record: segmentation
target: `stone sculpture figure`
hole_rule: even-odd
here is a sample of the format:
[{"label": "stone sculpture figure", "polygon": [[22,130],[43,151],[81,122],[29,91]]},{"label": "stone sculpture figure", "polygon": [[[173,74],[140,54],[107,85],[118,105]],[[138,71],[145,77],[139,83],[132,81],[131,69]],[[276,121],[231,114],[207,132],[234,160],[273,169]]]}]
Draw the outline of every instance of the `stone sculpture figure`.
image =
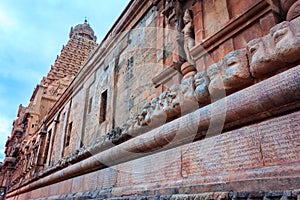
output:
[{"label": "stone sculpture figure", "polygon": [[250,70],[251,75],[256,78],[268,73],[274,68],[274,61],[272,61],[272,55],[274,55],[274,43],[271,43],[271,38],[268,34],[264,37],[258,38],[251,41],[247,43],[247,52],[249,60]]},{"label": "stone sculpture figure", "polygon": [[163,108],[160,104],[160,98],[153,98],[151,102],[144,105],[143,110],[141,115],[143,116],[145,124],[144,122],[142,125],[142,126],[146,126],[146,125],[150,127],[155,127],[164,123],[166,118],[166,115],[164,111],[163,112]]},{"label": "stone sculpture figure", "polygon": [[153,113],[156,108],[159,99],[157,98],[153,98],[151,102],[150,103],[146,103],[144,106],[144,111],[146,112],[145,119],[146,124],[149,126],[153,125]]},{"label": "stone sculpture figure", "polygon": [[195,67],[195,62],[192,57],[191,54],[191,50],[195,45],[194,27],[193,22],[192,12],[188,9],[186,9],[184,13],[183,20],[185,26],[184,27],[182,30],[183,36],[183,45],[184,53],[186,57],[186,62],[181,65],[181,72],[183,76],[183,80],[190,78],[193,78],[197,71]]},{"label": "stone sculpture figure", "polygon": [[247,51],[249,59],[250,69],[251,75],[256,78],[272,72],[284,67],[289,63],[293,63],[299,59],[298,55],[300,54],[300,38],[297,34],[297,28],[291,23],[285,21],[275,26],[271,29],[269,34],[261,38],[255,39],[251,41],[247,44]]},{"label": "stone sculpture figure", "polygon": [[181,105],[180,107],[182,100],[181,90],[181,86],[180,84],[176,84],[172,86],[171,86],[168,91],[168,106],[165,106],[164,109],[168,113],[168,117],[173,118],[177,116],[177,117],[181,115]]},{"label": "stone sculpture figure", "polygon": [[151,102],[149,102],[144,105],[141,113],[136,115],[133,119],[128,121],[124,126],[125,127],[126,127],[123,132],[126,132],[126,134],[134,137],[149,130],[149,128],[153,128],[165,123],[166,121],[166,114],[163,110],[163,106],[160,105],[160,99],[158,98],[153,98]]},{"label": "stone sculpture figure", "polygon": [[167,96],[167,92],[163,92],[157,99],[157,101],[153,105],[154,107],[152,120],[155,127],[161,125],[165,123],[167,119],[167,113],[164,109],[164,106],[166,102],[168,102]]},{"label": "stone sculpture figure", "polygon": [[194,77],[195,90],[194,95],[199,104],[206,104],[209,100],[209,93],[208,88],[210,81],[208,77],[206,72],[204,71],[200,72],[198,72]]},{"label": "stone sculpture figure", "polygon": [[195,86],[193,77],[189,78],[188,78],[182,81],[181,85],[182,101],[180,106],[181,108],[181,113],[182,115],[198,109],[198,103],[195,97],[194,96]]},{"label": "stone sculpture figure", "polygon": [[192,15],[190,10],[188,9],[186,9],[183,17],[183,21],[185,26],[184,27],[182,30],[182,31],[184,35],[184,51],[186,55],[186,59],[189,63],[194,65],[195,64],[193,59],[192,58],[190,51],[191,51],[191,48],[195,46],[194,33],[194,28]]},{"label": "stone sculpture figure", "polygon": [[216,99],[218,99],[218,96],[225,90],[224,85],[222,79],[223,76],[222,67],[223,69],[222,64],[223,64],[221,61],[210,66],[207,71],[207,74],[210,80],[210,82],[208,88],[211,98]]},{"label": "stone sculpture figure", "polygon": [[295,25],[289,22],[285,21],[271,28],[270,33],[272,40],[272,42],[274,42],[275,49],[274,54],[274,61],[276,58],[276,62],[287,63],[292,63],[298,60],[299,59],[300,51],[300,35],[296,35],[298,34]]},{"label": "stone sculpture figure", "polygon": [[156,107],[156,112],[160,110],[161,110],[166,113],[169,109],[169,107],[168,107],[170,99],[168,97],[169,94],[168,93],[170,92],[166,91],[164,92],[162,92],[158,98],[157,104],[158,102],[159,106]]},{"label": "stone sculpture figure", "polygon": [[146,117],[149,111],[150,106],[151,108],[151,103],[147,102],[149,103],[145,103],[142,110],[141,114],[142,118],[142,122],[140,123],[144,126],[147,125]]},{"label": "stone sculpture figure", "polygon": [[174,4],[175,13],[176,17],[177,25],[177,30],[180,32],[181,31],[183,27],[183,23],[182,19],[183,15],[183,6],[182,4],[183,0],[173,0]]},{"label": "stone sculpture figure", "polygon": [[248,61],[246,53],[246,49],[240,49],[242,50],[238,50],[231,52],[224,57],[222,66],[224,67],[223,72],[223,83],[226,91],[227,90],[238,89],[249,83],[252,80],[250,74]]},{"label": "stone sculpture figure", "polygon": [[135,115],[133,119],[132,119],[130,123],[131,123],[131,124],[128,129],[128,134],[132,136],[135,136],[138,132],[138,131],[141,127],[141,122],[140,124],[141,116],[139,115]]},{"label": "stone sculpture figure", "polygon": [[[170,100],[168,97],[168,93],[170,92],[167,91],[165,91],[161,93],[158,99],[159,99],[158,102],[158,103],[160,106],[161,110],[165,111],[165,106],[168,105],[168,104]],[[167,108],[166,110],[168,110]]]},{"label": "stone sculpture figure", "polygon": [[169,119],[172,114],[172,109],[170,103],[172,99],[169,96],[169,91],[164,91],[159,97],[158,104],[155,110],[155,115],[156,117],[161,116],[160,118],[165,122]]},{"label": "stone sculpture figure", "polygon": [[131,126],[132,122],[132,120],[128,120],[119,127],[121,128],[123,133],[129,135],[129,130]]}]

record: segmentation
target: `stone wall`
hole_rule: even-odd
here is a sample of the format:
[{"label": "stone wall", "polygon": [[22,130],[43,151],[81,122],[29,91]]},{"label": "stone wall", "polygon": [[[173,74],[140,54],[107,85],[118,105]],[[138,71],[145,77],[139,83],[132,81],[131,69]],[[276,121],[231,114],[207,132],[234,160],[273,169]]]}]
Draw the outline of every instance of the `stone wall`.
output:
[{"label": "stone wall", "polygon": [[266,1],[262,0],[244,1],[227,0],[151,1],[136,0],[131,2],[102,42],[95,50],[62,95],[49,110],[39,126],[29,128],[32,137],[26,136],[32,144],[27,150],[39,154],[23,160],[32,166],[22,176],[16,173],[7,198],[33,199],[95,198],[106,199],[230,199],[270,199],[299,198],[299,131],[299,92],[300,18],[295,15],[297,1],[291,2],[289,6],[275,0]]}]

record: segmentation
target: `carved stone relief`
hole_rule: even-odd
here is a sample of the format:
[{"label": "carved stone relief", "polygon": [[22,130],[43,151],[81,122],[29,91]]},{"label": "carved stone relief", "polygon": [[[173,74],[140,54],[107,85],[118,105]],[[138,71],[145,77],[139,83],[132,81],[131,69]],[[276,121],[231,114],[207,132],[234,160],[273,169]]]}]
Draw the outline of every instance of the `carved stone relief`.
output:
[{"label": "carved stone relief", "polygon": [[208,77],[206,72],[204,71],[200,72],[199,72],[194,76],[195,88],[196,86],[195,90],[194,95],[196,99],[199,103],[200,104],[204,104],[208,102],[209,100],[210,94],[209,96],[208,86],[210,82],[209,78]]},{"label": "carved stone relief", "polygon": [[298,60],[298,56],[300,52],[300,37],[296,34],[296,29],[292,23],[285,21],[275,26],[271,29],[269,34],[261,38],[255,39],[251,41],[247,45],[247,52],[249,60],[250,70],[252,76],[256,78],[260,77],[284,67],[289,63],[292,63]]},{"label": "carved stone relief", "polygon": [[181,85],[179,84],[175,84],[169,88],[168,95],[168,108],[170,109],[166,109],[166,107],[164,107],[164,110],[167,111],[169,118],[172,118],[176,116],[180,116],[181,110],[180,104],[181,102],[180,94],[181,92]]},{"label": "carved stone relief", "polygon": [[245,48],[240,50],[237,50],[230,53],[225,56],[223,60],[223,68],[224,66],[223,72],[224,70],[223,77],[223,81],[225,90],[229,90],[236,89],[240,88],[247,84],[252,80],[249,69],[248,61]]},{"label": "carved stone relief", "polygon": [[208,88],[210,95],[214,96],[218,94],[220,91],[224,91],[224,85],[222,80],[223,74],[222,67],[223,69],[223,64],[221,61],[210,66],[207,71],[207,74],[210,80],[210,84],[209,84]]},{"label": "carved stone relief", "polygon": [[194,95],[195,87],[194,78],[192,77],[182,81],[181,86],[181,90],[183,98],[181,102],[181,115],[186,114],[197,109],[198,107],[198,103]]},{"label": "carved stone relief", "polygon": [[[176,84],[170,87],[167,92],[163,92],[158,98],[153,98],[151,102],[145,104],[141,113],[135,117],[132,121],[129,129],[141,133],[152,128],[154,128],[194,110],[209,103],[212,99],[216,100],[225,96],[218,95],[221,93],[225,95],[225,92],[237,91],[249,85],[253,82],[253,78],[264,77],[269,73],[275,71],[289,63],[299,60],[300,50],[299,36],[297,36],[297,29],[289,22],[284,22],[275,26],[271,29],[269,34],[263,37],[252,40],[247,45],[247,49],[241,49],[228,53],[221,61],[210,66],[207,71],[199,72],[183,80],[181,84]],[[188,68],[192,65],[188,63],[186,68],[186,72],[190,73],[193,71]]]},{"label": "carved stone relief", "polygon": [[192,15],[190,10],[186,9],[184,15],[183,20],[185,25],[183,29],[182,28],[182,32],[184,36],[184,50],[186,57],[187,62],[188,62],[193,65],[195,64],[194,60],[192,58],[191,53],[190,55],[191,48],[195,46],[194,26],[193,21]]},{"label": "carved stone relief", "polygon": [[274,42],[274,46],[275,50],[273,53],[274,53],[273,58],[276,62],[288,63],[292,63],[298,60],[299,55],[300,51],[300,37],[296,32],[296,27],[292,23],[285,21],[271,28],[269,35],[271,36],[271,41]]},{"label": "carved stone relief", "polygon": [[251,41],[247,44],[247,50],[251,74],[254,77],[258,77],[262,74],[264,74],[268,73],[273,66],[271,58],[272,53],[271,52],[273,48],[268,48],[270,47],[266,45],[269,44],[265,42],[266,38],[258,38]]}]

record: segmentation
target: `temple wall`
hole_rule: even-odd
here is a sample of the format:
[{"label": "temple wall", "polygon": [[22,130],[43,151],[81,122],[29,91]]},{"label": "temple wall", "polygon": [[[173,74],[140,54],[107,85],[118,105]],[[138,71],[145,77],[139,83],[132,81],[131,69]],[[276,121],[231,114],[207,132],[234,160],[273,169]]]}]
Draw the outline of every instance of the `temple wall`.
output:
[{"label": "temple wall", "polygon": [[[249,199],[253,196],[258,199],[300,199],[300,156],[300,111],[300,81],[299,48],[300,17],[284,22],[278,11],[269,1],[259,0],[244,1],[230,0],[222,0],[184,1],[181,8],[192,12],[193,30],[195,44],[189,50],[194,63],[189,63],[187,52],[180,54],[179,23],[170,6],[172,1],[145,1],[137,0],[131,2],[127,10],[115,24],[105,39],[93,53],[65,92],[48,113],[43,127],[29,127],[30,132],[34,132],[33,128],[38,129],[39,138],[44,138],[45,145],[40,145],[39,150],[45,163],[35,172],[26,173],[22,187],[15,183],[9,192],[8,199],[68,199],[77,198],[124,199],[128,198],[163,199]],[[46,128],[45,133],[41,129]]]},{"label": "temple wall", "polygon": [[[158,74],[167,67],[167,63],[173,65],[174,59],[173,51],[175,50],[174,39],[176,36],[176,30],[161,17],[162,1],[156,6],[149,4],[144,5],[139,13],[125,30],[111,37],[104,54],[105,56],[90,66],[93,70],[88,73],[82,73],[86,77],[84,83],[78,88],[73,88],[74,93],[69,101],[71,108],[68,112],[68,116],[64,120],[64,129],[57,130],[58,135],[63,135],[56,137],[60,145],[64,145],[69,124],[73,121],[71,133],[70,146],[66,147],[61,146],[54,149],[60,149],[65,157],[83,146],[87,147],[99,137],[103,136],[114,127],[121,126],[129,120],[134,119],[137,114],[141,112],[144,104],[151,101],[152,98],[159,96],[161,92],[165,91],[167,87],[179,82],[181,78],[173,80],[169,83],[164,85],[155,86],[152,80],[154,76]],[[248,10],[251,9],[256,2],[241,5],[240,10],[233,10],[232,6],[235,2],[227,1],[205,1],[200,3],[196,2],[192,6],[192,2],[188,2],[187,7],[191,7],[195,13],[195,34],[202,27],[197,27],[197,21],[202,20],[204,29],[203,40],[209,41],[210,38],[227,26],[231,19],[243,14]],[[229,52],[235,50],[234,43],[238,44],[237,48],[244,48],[247,42],[252,39],[264,35],[269,29],[260,25],[255,25],[256,23],[247,28],[247,31],[251,30],[251,35],[246,39],[240,39],[238,34],[233,36],[222,43],[216,49],[212,49],[211,52],[196,60],[197,63],[204,61],[206,69],[210,64],[217,62]],[[101,93],[107,90],[107,104],[106,117],[105,121],[100,122]],[[196,18],[199,6],[203,7],[202,15],[205,18]],[[198,70],[202,71],[204,66],[201,62],[201,65],[196,64]],[[275,24],[274,20],[267,20],[270,27]],[[223,16],[222,21],[218,20],[214,24],[212,20],[222,18],[218,16]],[[273,16],[271,11],[269,10],[265,17]],[[259,18],[258,23],[265,20],[263,15],[263,19]],[[167,30],[161,30],[165,25]],[[118,36],[124,37],[119,41]],[[238,33],[242,36],[247,34]],[[126,33],[126,36],[120,35]],[[55,155],[52,159],[56,159]]]},{"label": "temple wall", "polygon": [[[289,115],[272,119],[267,121],[233,131],[211,138],[178,147],[174,149],[158,153],[138,159],[67,180],[41,188],[37,189],[25,194],[21,195],[19,199],[40,199],[48,197],[60,198],[75,197],[77,193],[82,195],[87,191],[91,191],[85,194],[87,198],[94,195],[100,198],[107,198],[133,196],[147,197],[168,195],[177,193],[182,194],[186,193],[193,194],[218,192],[219,190],[240,192],[245,191],[254,191],[258,190],[265,191],[283,191],[292,189],[289,185],[282,184],[288,182],[293,185],[293,188],[299,188],[299,170],[300,152],[298,147],[300,139],[299,134],[300,128],[298,123],[300,114],[298,111]],[[260,176],[259,182],[255,179]],[[273,179],[274,175],[278,178]],[[229,191],[226,198],[228,198]]]}]

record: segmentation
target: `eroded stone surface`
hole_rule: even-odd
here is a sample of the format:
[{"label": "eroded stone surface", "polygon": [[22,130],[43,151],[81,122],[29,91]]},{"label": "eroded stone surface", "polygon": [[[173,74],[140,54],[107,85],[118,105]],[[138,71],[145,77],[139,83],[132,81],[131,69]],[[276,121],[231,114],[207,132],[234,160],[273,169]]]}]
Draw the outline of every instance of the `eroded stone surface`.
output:
[{"label": "eroded stone surface", "polygon": [[219,62],[210,66],[207,71],[207,76],[209,77],[210,81],[208,88],[209,92],[212,97],[217,97],[225,91],[225,90],[222,77],[224,76],[223,67],[223,62]]},{"label": "eroded stone surface", "polygon": [[297,33],[296,24],[289,22],[285,21],[275,26],[271,29],[269,34],[265,36],[251,41],[247,44],[247,48],[251,73],[253,77],[261,77],[267,74],[277,70],[287,65],[288,63],[292,63],[298,60],[298,56],[300,52],[300,39]]},{"label": "eroded stone surface", "polygon": [[209,100],[209,93],[208,88],[210,80],[209,79],[206,72],[199,72],[194,76],[195,84],[195,92],[194,94],[196,99],[200,104],[204,104],[208,102]]},{"label": "eroded stone surface", "polygon": [[244,85],[250,83],[252,79],[250,73],[246,52],[245,48],[241,50],[237,50],[230,53],[225,56],[223,60],[223,65],[224,69],[223,80],[224,86],[226,90],[242,88]]}]

